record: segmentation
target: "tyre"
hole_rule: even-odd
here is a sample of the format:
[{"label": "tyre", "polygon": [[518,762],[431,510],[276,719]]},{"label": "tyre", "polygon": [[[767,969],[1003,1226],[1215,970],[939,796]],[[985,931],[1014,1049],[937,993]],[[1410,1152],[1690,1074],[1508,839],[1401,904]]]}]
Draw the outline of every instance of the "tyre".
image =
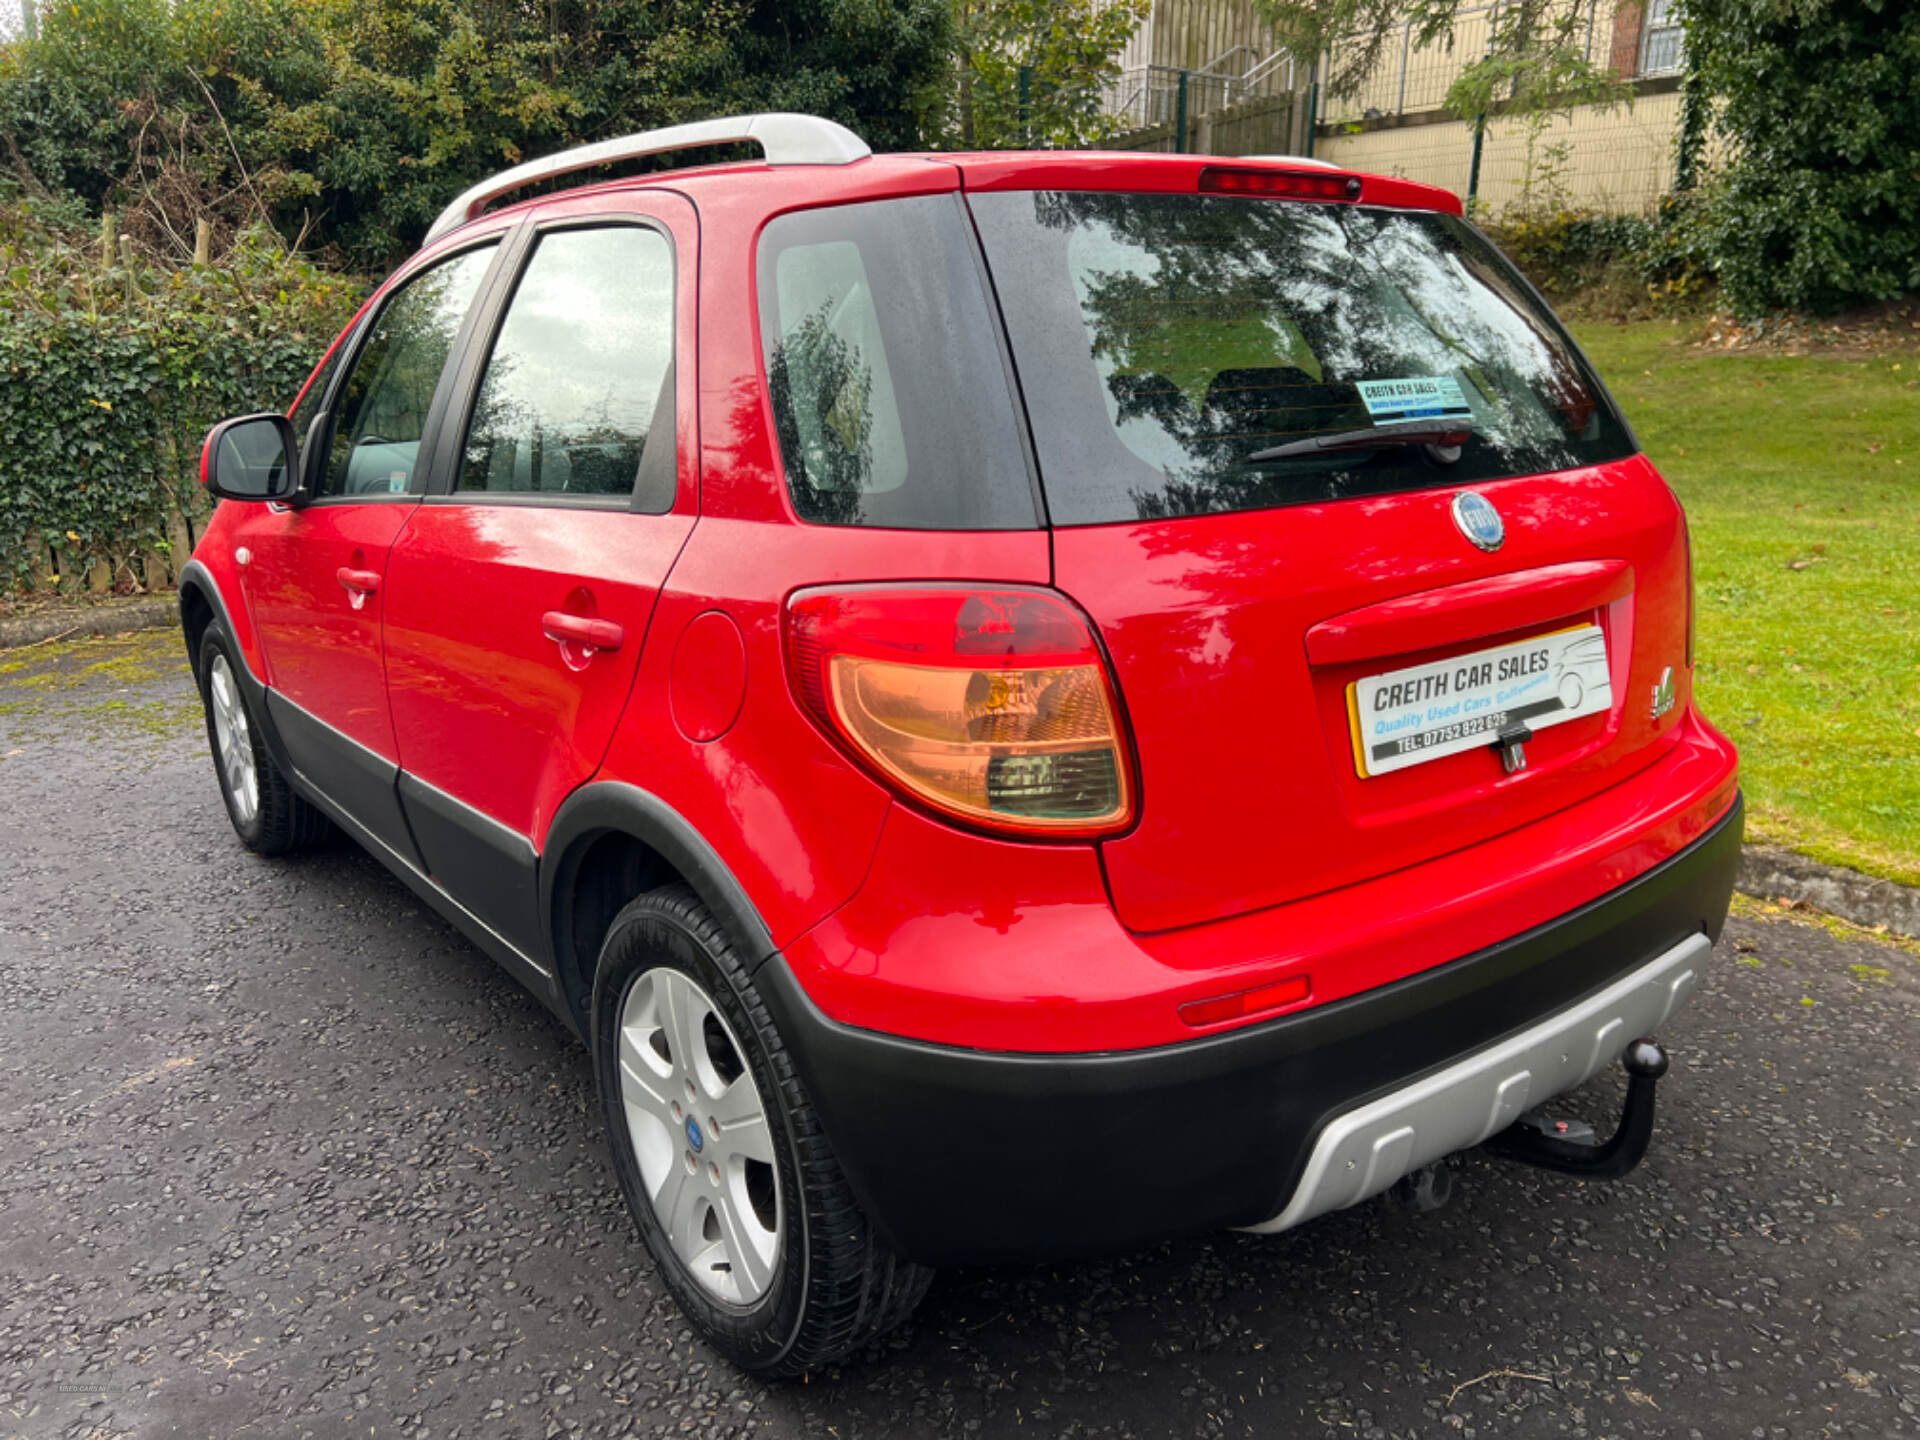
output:
[{"label": "tyre", "polygon": [[771,1019],[721,924],[688,888],[676,885],[640,897],[621,910],[609,929],[595,976],[592,1023],[595,1071],[619,1182],[661,1278],[706,1340],[742,1368],[772,1378],[793,1378],[834,1363],[903,1321],[925,1293],[933,1272],[895,1257],[874,1237],[850,1190]]},{"label": "tyre", "polygon": [[201,639],[198,668],[209,741],[226,810],[237,834],[247,848],[265,856],[283,855],[311,846],[326,836],[331,826],[325,816],[291,788],[264,743],[259,717],[253,712],[239,677],[241,664],[226,633],[218,623],[210,625]]}]

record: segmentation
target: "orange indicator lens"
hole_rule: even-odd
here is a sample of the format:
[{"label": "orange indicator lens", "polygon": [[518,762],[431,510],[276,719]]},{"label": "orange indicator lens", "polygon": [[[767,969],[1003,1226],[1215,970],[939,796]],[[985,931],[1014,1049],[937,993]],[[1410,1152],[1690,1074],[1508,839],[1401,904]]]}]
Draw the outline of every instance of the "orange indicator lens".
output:
[{"label": "orange indicator lens", "polygon": [[1044,592],[874,588],[802,593],[789,606],[789,659],[796,695],[883,778],[944,813],[1003,829],[1081,836],[1122,829],[1131,816],[1130,767],[1106,666],[1083,619],[1064,601]]}]

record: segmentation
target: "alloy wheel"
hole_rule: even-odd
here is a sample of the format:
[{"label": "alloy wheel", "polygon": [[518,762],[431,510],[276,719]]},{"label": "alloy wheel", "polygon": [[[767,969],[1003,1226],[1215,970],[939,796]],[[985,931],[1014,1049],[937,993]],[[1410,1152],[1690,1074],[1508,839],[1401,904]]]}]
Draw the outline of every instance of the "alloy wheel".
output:
[{"label": "alloy wheel", "polygon": [[214,658],[209,675],[209,688],[219,762],[223,770],[236,819],[243,825],[252,821],[259,808],[259,787],[248,717],[227,659],[222,655]]},{"label": "alloy wheel", "polygon": [[705,1290],[726,1304],[750,1306],[770,1288],[780,1260],[781,1199],[767,1114],[740,1043],[708,995],[692,978],[677,970],[661,966],[636,976],[622,1004],[619,1034],[621,1088],[627,1133],[653,1213],[674,1251]]}]

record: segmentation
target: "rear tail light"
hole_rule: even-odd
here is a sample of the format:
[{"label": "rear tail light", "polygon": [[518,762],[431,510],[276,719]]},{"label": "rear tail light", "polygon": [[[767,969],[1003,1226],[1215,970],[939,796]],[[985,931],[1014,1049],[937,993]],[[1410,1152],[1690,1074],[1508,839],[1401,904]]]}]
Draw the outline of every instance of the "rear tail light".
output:
[{"label": "rear tail light", "polygon": [[937,811],[975,824],[1027,835],[1091,836],[1122,830],[1133,818],[1132,764],[1113,684],[1085,619],[1058,595],[1036,590],[877,586],[798,593],[787,609],[787,657],[794,692],[808,711],[884,781]]},{"label": "rear tail light", "polygon": [[1267,195],[1327,201],[1356,201],[1361,197],[1362,182],[1358,177],[1318,171],[1306,172],[1273,170],[1264,168],[1209,166],[1200,171],[1197,188],[1203,192],[1249,195]]}]

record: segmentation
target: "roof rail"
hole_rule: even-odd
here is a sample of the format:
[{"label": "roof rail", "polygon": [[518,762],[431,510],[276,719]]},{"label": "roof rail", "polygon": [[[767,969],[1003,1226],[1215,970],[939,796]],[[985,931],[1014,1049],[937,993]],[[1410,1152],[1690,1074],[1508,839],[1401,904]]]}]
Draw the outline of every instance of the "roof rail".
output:
[{"label": "roof rail", "polygon": [[606,164],[692,148],[747,142],[759,143],[769,164],[841,165],[869,157],[870,147],[850,130],[825,118],[793,113],[764,113],[694,122],[597,142],[519,165],[472,186],[444,209],[425,235],[424,246],[475,218],[488,204],[512,192],[550,178]]}]

